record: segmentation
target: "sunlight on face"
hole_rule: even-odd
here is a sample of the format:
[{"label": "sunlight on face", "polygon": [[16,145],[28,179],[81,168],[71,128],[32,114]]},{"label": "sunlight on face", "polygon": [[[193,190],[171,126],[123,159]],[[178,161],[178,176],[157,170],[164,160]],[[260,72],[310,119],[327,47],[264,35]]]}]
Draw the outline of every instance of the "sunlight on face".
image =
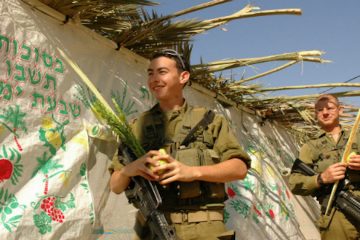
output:
[{"label": "sunlight on face", "polygon": [[320,126],[321,127],[326,129],[338,126],[339,124],[339,118],[341,110],[341,109],[336,100],[331,98],[326,98],[328,99],[323,99],[317,102],[315,106],[315,110],[316,118],[317,119]]},{"label": "sunlight on face", "polygon": [[165,101],[182,96],[183,83],[181,81],[181,75],[182,73],[178,70],[176,66],[176,62],[172,59],[165,57],[159,57],[152,60],[148,69],[148,84],[149,88],[156,98],[160,101]]}]

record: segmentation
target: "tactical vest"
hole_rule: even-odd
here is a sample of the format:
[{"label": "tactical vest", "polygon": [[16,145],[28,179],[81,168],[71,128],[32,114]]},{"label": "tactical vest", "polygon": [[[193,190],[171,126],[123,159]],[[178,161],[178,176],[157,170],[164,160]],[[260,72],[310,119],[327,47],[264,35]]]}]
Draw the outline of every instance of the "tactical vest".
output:
[{"label": "tactical vest", "polygon": [[[326,137],[322,137],[313,141],[312,144],[316,153],[313,160],[314,170],[320,173],[326,170],[326,168],[335,163],[340,162],[349,137],[349,132],[345,131],[340,137],[339,141],[336,145],[328,144],[328,140]],[[360,183],[360,177],[358,171],[348,169],[347,172],[350,182],[355,183]],[[353,142],[351,152],[355,152],[355,153],[359,154],[359,147],[357,142]]]},{"label": "tactical vest", "polygon": [[[186,146],[180,146],[180,144],[194,127],[204,116],[207,111],[205,108],[196,108],[189,106],[179,123],[180,127],[177,128],[177,132],[173,133],[173,137],[169,139],[165,136],[166,126],[165,127],[166,120],[163,112],[159,111],[159,109],[155,107],[150,110],[141,116],[138,123],[142,126],[141,136],[139,140],[146,151],[163,148],[177,160],[189,166],[198,166],[215,164],[220,162],[220,157],[217,152],[212,149],[214,145],[214,140],[212,134],[208,131],[203,129],[195,135],[197,138]],[[177,209],[191,209],[201,205],[205,205],[211,203],[223,203],[226,196],[223,183],[212,183],[200,181],[188,182],[176,182],[172,183],[168,186],[157,185],[163,200],[163,207],[165,211],[168,208],[172,210]]]}]

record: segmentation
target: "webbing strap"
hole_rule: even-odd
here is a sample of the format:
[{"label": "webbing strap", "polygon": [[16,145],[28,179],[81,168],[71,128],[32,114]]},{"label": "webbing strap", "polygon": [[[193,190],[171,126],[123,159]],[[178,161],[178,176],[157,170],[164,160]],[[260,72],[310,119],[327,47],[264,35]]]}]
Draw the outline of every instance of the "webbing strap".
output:
[{"label": "webbing strap", "polygon": [[192,128],[188,134],[180,144],[180,146],[187,146],[190,142],[194,141],[213,120],[215,116],[215,114],[212,110],[208,110],[204,115],[204,117]]}]

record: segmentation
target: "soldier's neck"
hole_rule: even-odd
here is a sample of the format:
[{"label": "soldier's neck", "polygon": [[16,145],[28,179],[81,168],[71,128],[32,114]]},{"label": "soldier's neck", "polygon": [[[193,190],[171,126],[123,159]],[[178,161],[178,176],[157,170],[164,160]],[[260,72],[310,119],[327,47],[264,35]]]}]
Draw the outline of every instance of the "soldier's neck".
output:
[{"label": "soldier's neck", "polygon": [[341,126],[339,125],[336,126],[331,128],[325,129],[324,130],[331,135],[335,142],[337,142],[339,139],[341,132]]},{"label": "soldier's neck", "polygon": [[164,111],[171,111],[180,109],[183,105],[185,101],[186,100],[182,97],[180,98],[174,98],[167,101],[163,101],[159,102],[160,108]]}]

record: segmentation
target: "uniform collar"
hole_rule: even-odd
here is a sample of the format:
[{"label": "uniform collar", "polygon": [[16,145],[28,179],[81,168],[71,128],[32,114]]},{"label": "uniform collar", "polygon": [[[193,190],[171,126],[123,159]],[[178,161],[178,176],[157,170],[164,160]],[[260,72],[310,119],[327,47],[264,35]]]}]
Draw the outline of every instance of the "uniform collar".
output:
[{"label": "uniform collar", "polygon": [[184,114],[188,109],[188,104],[186,100],[184,100],[184,102],[182,106],[178,109],[177,110],[163,111],[160,107],[159,103],[156,104],[150,111],[156,112],[157,113],[161,113],[165,115],[168,119],[172,119],[180,115],[180,114]]},{"label": "uniform collar", "polygon": [[186,101],[186,99],[183,104],[180,108],[176,110],[172,110],[165,112],[165,114],[169,120],[173,119],[179,116],[179,115],[183,115],[186,111],[188,107],[188,105]]},{"label": "uniform collar", "polygon": [[[322,129],[321,128],[319,132],[316,136],[316,138],[320,138],[327,135],[328,136],[331,134],[327,132]],[[340,124],[341,129],[340,136],[341,136],[343,135],[345,131],[341,126]]]}]

